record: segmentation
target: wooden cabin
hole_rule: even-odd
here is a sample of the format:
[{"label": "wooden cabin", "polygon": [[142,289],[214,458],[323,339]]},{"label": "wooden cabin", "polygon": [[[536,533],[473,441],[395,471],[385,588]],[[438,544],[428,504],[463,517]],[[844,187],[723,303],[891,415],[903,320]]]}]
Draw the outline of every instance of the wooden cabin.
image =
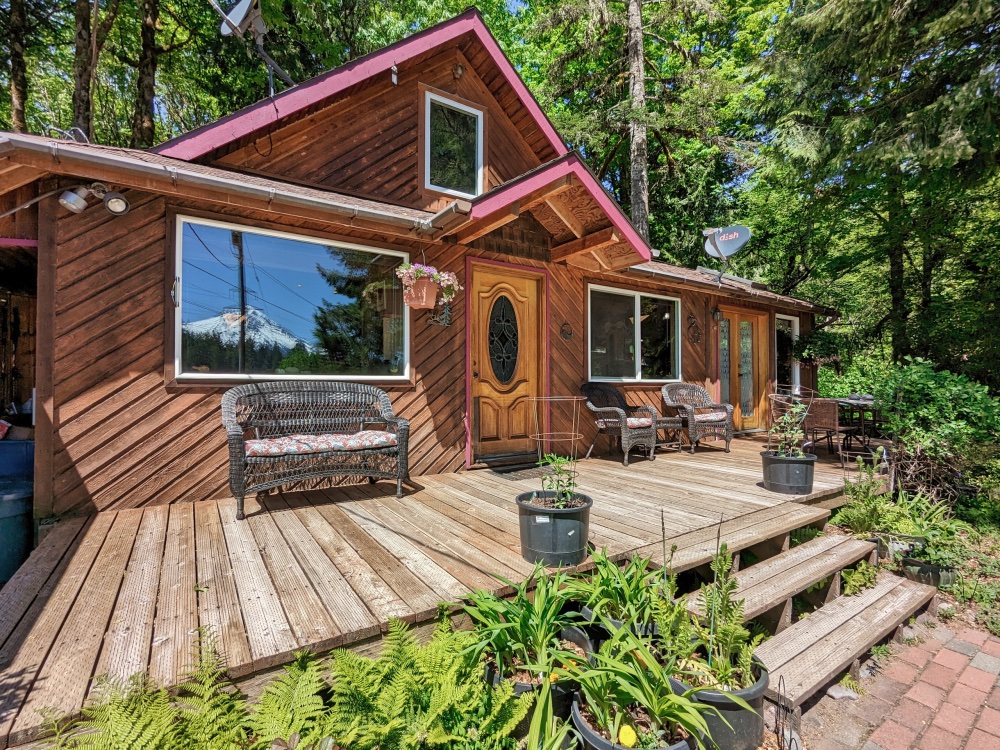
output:
[{"label": "wooden cabin", "polygon": [[[735,407],[737,430],[765,427],[768,394],[776,381],[811,383],[814,375],[793,361],[790,342],[825,310],[746,281],[662,263],[584,162],[563,142],[474,10],[145,152],[6,132],[0,135],[0,387],[4,402],[32,407],[35,445],[35,517],[45,517],[227,497],[227,444],[220,420],[220,395],[232,385],[253,380],[332,378],[373,383],[390,393],[396,413],[411,420],[410,476],[455,472],[535,455],[535,396],[575,395],[588,379],[620,384],[632,402],[658,405],[663,382],[692,381]],[[395,269],[406,261],[454,272],[464,288],[446,309],[414,310],[405,306]],[[539,416],[548,431],[567,430],[563,411]],[[72,212],[59,203],[72,190],[85,205]],[[596,430],[584,411],[585,450]]]}]

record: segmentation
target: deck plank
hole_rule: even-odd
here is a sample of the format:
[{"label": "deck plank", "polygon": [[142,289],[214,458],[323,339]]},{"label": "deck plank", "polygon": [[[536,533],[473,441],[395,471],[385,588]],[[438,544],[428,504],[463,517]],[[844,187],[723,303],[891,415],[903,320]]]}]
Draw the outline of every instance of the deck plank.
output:
[{"label": "deck plank", "polygon": [[73,606],[69,611],[11,731],[12,738],[28,732],[45,719],[44,712],[51,710],[58,715],[75,713],[81,707],[88,692],[101,643],[117,598],[142,515],[142,510],[119,511],[80,589]]},{"label": "deck plank", "polygon": [[155,506],[144,510],[119,597],[104,642],[95,673],[123,681],[137,673],[146,671],[148,667],[163,551],[167,528],[168,506]]},{"label": "deck plank", "polygon": [[252,672],[252,658],[236,588],[235,580],[218,505],[214,503],[196,503],[195,508],[195,518],[198,590],[197,594],[199,623],[209,637],[214,638],[216,647],[226,664],[229,676],[235,678]]}]

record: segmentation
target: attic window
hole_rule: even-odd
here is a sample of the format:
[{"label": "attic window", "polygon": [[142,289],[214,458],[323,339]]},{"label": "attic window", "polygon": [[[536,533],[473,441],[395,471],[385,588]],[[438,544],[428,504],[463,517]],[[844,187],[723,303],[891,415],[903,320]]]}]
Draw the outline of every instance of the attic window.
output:
[{"label": "attic window", "polygon": [[427,91],[425,105],[425,188],[461,197],[474,198],[483,192],[483,112]]}]

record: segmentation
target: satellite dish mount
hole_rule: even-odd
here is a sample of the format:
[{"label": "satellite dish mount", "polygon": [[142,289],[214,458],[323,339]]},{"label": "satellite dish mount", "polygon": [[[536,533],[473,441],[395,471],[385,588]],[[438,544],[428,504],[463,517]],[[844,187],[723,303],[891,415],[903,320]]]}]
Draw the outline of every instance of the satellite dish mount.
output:
[{"label": "satellite dish mount", "polygon": [[237,0],[226,12],[219,6],[217,0],[208,0],[212,7],[219,13],[223,20],[220,29],[221,35],[225,37],[234,36],[244,40],[248,34],[253,40],[256,52],[266,65],[268,73],[269,96],[274,96],[274,74],[289,86],[294,86],[295,82],[291,78],[266,52],[263,47],[263,38],[269,31],[263,19],[259,0]]},{"label": "satellite dish mount", "polygon": [[703,234],[706,238],[705,245],[705,250],[709,257],[721,261],[722,269],[719,273],[718,282],[721,286],[722,278],[728,265],[729,259],[745,246],[751,237],[750,229],[741,225],[734,225],[723,228],[712,228],[703,230]]}]

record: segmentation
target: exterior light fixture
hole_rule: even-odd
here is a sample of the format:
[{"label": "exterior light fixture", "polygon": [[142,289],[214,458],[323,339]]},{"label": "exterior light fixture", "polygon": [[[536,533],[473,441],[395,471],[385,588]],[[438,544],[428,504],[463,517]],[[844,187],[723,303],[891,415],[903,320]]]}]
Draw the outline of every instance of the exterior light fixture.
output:
[{"label": "exterior light fixture", "polygon": [[721,310],[716,306],[711,312],[712,317],[715,322],[721,322],[723,319],[723,314]]},{"label": "exterior light fixture", "polygon": [[119,192],[114,191],[110,192],[106,192],[102,199],[104,206],[108,212],[114,215],[119,216],[126,214],[130,209],[130,205],[127,199]]},{"label": "exterior light fixture", "polygon": [[59,199],[59,204],[73,213],[79,214],[86,210],[87,206],[86,198],[92,190],[84,185],[70,190],[63,192]]}]

